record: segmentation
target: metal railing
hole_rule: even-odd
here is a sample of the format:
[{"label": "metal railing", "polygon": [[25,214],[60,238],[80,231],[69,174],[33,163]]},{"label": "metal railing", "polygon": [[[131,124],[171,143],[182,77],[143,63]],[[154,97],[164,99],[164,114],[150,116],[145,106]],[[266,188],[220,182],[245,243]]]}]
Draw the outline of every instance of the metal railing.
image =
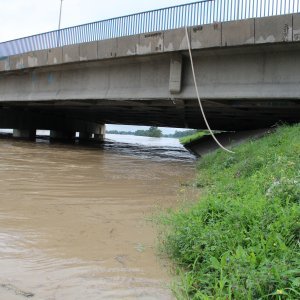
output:
[{"label": "metal railing", "polygon": [[173,29],[189,26],[197,26],[217,22],[240,20],[250,18],[257,18],[269,16],[296,13],[300,13],[300,0],[203,0],[197,2],[165,8],[100,21],[49,32],[22,38],[0,43],[0,57],[2,57],[34,51],[81,43],[108,39],[144,33],[148,33]]}]

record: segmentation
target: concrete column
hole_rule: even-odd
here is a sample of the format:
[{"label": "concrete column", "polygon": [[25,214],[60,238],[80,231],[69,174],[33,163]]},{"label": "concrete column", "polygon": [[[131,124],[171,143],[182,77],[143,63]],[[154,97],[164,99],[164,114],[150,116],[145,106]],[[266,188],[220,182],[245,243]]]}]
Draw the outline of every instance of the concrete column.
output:
[{"label": "concrete column", "polygon": [[36,136],[36,130],[34,129],[13,129],[13,137],[17,138],[30,139],[34,139]]},{"label": "concrete column", "polygon": [[103,125],[97,125],[97,126],[94,130],[94,140],[99,141],[103,141],[105,138],[105,124]]},{"label": "concrete column", "polygon": [[79,134],[79,140],[88,140],[92,138],[92,133],[90,132],[84,131],[80,131]]},{"label": "concrete column", "polygon": [[75,138],[76,132],[72,131],[61,131],[51,130],[50,133],[50,138],[53,139],[61,139],[70,140]]}]

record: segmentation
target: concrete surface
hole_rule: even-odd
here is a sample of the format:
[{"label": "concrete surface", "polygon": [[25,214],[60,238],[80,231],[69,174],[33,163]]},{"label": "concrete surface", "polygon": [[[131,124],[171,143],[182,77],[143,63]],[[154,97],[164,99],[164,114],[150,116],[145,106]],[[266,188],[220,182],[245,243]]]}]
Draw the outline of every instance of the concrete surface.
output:
[{"label": "concrete surface", "polygon": [[26,53],[22,55],[23,59],[23,61],[25,68],[31,67],[35,67],[39,66],[38,60],[37,57],[36,57],[34,52],[29,52],[31,53]]},{"label": "concrete surface", "polygon": [[[48,50],[39,50],[41,51],[37,51],[33,52],[34,61],[33,62],[35,67],[38,66],[46,66],[48,63]],[[35,62],[36,59],[36,64]]]},{"label": "concrete surface", "polygon": [[137,55],[137,50],[140,39],[140,37],[141,36],[137,35],[136,36],[122,37],[116,39],[117,41],[117,47],[116,56],[120,57],[131,56]]},{"label": "concrete surface", "polygon": [[[234,146],[241,144],[246,141],[253,139],[257,139],[267,135],[275,129],[264,128],[262,129],[245,131],[241,132],[229,132],[216,134],[218,141],[224,146],[230,149]],[[184,145],[185,148],[195,155],[199,157],[210,153],[221,148],[216,144],[216,143],[211,136],[205,136],[200,139]]]},{"label": "concrete surface", "polygon": [[[34,128],[58,131],[92,133],[97,136],[103,134],[97,126],[108,123],[151,125],[175,127],[206,128],[199,111],[187,48],[185,29],[178,29],[149,35],[139,35],[40,51],[0,59],[0,128],[10,128],[27,129]],[[249,20],[204,26],[200,28],[188,28],[194,50],[193,55],[196,75],[201,97],[212,128],[224,130],[241,130],[269,126],[279,122],[291,123],[300,121],[300,98],[299,94],[300,74],[300,59],[299,55],[300,43],[285,43],[291,39],[292,20],[294,17],[294,39],[300,27],[299,16],[288,15],[255,20],[257,44],[253,44],[253,20]],[[223,46],[220,47],[220,34],[223,34]]]},{"label": "concrete surface", "polygon": [[293,41],[295,42],[299,42],[300,40],[300,14],[294,14],[293,17]]},{"label": "concrete surface", "polygon": [[155,32],[153,33],[146,34],[142,34],[141,33],[139,42],[137,46],[137,54],[142,55],[154,53],[158,53],[163,52],[163,48],[164,40],[163,32]]},{"label": "concrete surface", "polygon": [[[75,63],[81,61],[89,61],[141,55],[146,55],[173,52],[188,50],[185,28],[178,29],[124,37],[74,45],[23,54],[9,57],[7,63],[7,58],[0,59],[0,72],[30,68],[42,67],[48,65],[58,65],[64,63]],[[300,41],[300,14],[287,15],[237,21],[211,24],[189,28],[188,29],[191,45],[194,50],[203,50],[216,47],[246,46],[255,44],[282,43],[296,41]]]},{"label": "concrete surface", "polygon": [[10,70],[14,70],[21,69],[25,68],[24,64],[23,55],[13,55],[15,56],[10,56],[9,59],[9,66]]},{"label": "concrete surface", "polygon": [[[186,33],[185,28],[180,28],[182,29],[176,29],[164,32],[164,52],[170,52],[175,51],[186,50],[188,49],[188,45],[186,37]],[[189,36],[190,38],[190,27],[188,30]]]},{"label": "concrete surface", "polygon": [[222,24],[220,23],[214,23],[216,24],[212,24],[201,26],[193,27],[191,30],[191,45],[192,49],[198,49],[214,47],[220,47],[222,44]]},{"label": "concrete surface", "polygon": [[292,42],[293,28],[293,15],[282,15],[284,16],[268,17],[255,19],[255,44],[264,43],[288,42]]},{"label": "concrete surface", "polygon": [[110,39],[108,40],[99,41],[98,44],[98,48],[97,57],[98,59],[102,59],[113,58],[117,56],[117,52],[118,48],[117,41],[116,39]]},{"label": "concrete surface", "polygon": [[232,46],[243,45],[254,44],[255,39],[254,28],[254,19],[249,19],[247,20],[226,22],[222,24],[222,46]]},{"label": "concrete surface", "polygon": [[50,65],[62,64],[63,62],[63,49],[62,47],[58,47],[58,48],[49,49],[48,52],[48,57],[47,64]]},{"label": "concrete surface", "polygon": [[79,45],[79,49],[80,61],[85,61],[94,60],[98,59],[98,42],[91,42],[89,43],[83,43]]},{"label": "concrete surface", "polygon": [[[32,70],[27,72],[14,72],[0,76],[0,128],[30,128],[59,130],[63,128],[68,131],[85,131],[95,133],[95,124],[108,123],[131,124],[197,128],[205,128],[198,106],[189,58],[186,52],[182,52],[181,81],[180,87],[180,62],[173,59],[178,53],[171,52],[148,56],[139,56],[67,64]],[[255,127],[270,126],[278,122],[300,122],[300,99],[299,94],[300,72],[299,43],[290,43],[281,46],[277,45],[233,48],[220,47],[209,50],[194,52],[195,73],[207,116],[213,129],[234,130],[243,130]]]},{"label": "concrete surface", "polygon": [[182,55],[178,54],[177,55],[173,55],[171,56],[170,65],[170,78],[169,89],[171,94],[177,94],[181,92],[182,74],[182,64],[183,66],[182,59]]},{"label": "concrete surface", "polygon": [[10,69],[9,62],[9,57],[1,57],[0,60],[0,72],[2,71],[6,71]]},{"label": "concrete surface", "polygon": [[77,43],[77,45],[72,45],[64,46],[63,49],[63,63],[73,62],[77,62],[80,61],[80,55],[79,51],[80,47]]}]

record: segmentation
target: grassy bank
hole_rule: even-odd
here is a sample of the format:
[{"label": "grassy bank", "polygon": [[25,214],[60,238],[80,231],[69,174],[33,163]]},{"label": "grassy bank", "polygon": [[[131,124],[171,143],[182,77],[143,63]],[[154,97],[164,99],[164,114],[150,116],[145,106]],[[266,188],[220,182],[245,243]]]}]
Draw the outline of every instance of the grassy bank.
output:
[{"label": "grassy bank", "polygon": [[179,139],[180,143],[183,145],[187,144],[193,141],[195,141],[208,134],[208,132],[206,131],[199,131],[195,133],[194,134],[183,137]]},{"label": "grassy bank", "polygon": [[300,284],[299,255],[300,215],[300,125],[290,127],[284,127],[260,140],[250,142],[235,148],[236,154],[233,155],[219,151],[204,158],[199,162],[197,184],[203,191],[200,201],[192,207],[178,210],[169,214],[165,220],[166,232],[162,244],[163,249],[177,267],[180,280],[175,286],[174,291],[179,299],[300,299],[299,288]]}]

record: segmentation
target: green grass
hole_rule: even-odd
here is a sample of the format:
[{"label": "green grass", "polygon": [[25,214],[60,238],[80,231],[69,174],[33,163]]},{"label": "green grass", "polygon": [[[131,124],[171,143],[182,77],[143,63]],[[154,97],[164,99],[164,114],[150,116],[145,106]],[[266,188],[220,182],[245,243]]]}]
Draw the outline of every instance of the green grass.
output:
[{"label": "green grass", "polygon": [[300,299],[299,239],[300,233],[300,124],[291,127],[285,126],[262,139],[249,142],[235,148],[235,155],[219,151],[200,160],[198,166],[197,186],[203,190],[199,202],[188,208],[180,208],[164,217],[164,235],[161,243],[163,250],[175,264],[179,279],[174,286],[174,292],[178,299]]},{"label": "green grass", "polygon": [[206,131],[199,131],[195,133],[195,134],[183,137],[179,139],[180,143],[183,145],[187,144],[191,142],[199,139],[208,134]]}]

